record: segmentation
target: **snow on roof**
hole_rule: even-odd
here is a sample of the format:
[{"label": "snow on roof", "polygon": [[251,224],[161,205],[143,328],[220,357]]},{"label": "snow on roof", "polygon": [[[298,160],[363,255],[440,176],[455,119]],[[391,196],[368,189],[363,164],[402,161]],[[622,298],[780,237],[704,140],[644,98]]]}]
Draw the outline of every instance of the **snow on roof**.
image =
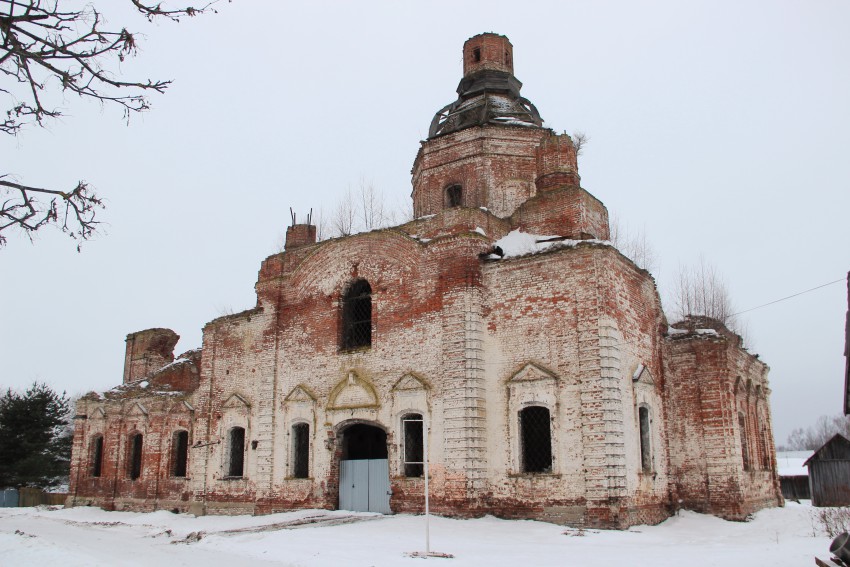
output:
[{"label": "snow on roof", "polygon": [[[558,235],[539,235],[527,233],[515,229],[494,243],[494,247],[499,247],[507,258],[539,253],[551,249],[575,246],[580,243],[610,244],[610,242],[596,239],[582,240],[576,240],[566,239]],[[499,259],[499,256],[491,255],[489,259]]]},{"label": "snow on roof", "polygon": [[777,467],[779,476],[808,476],[808,469],[803,463],[813,455],[814,451],[808,450],[803,451],[777,451],[776,455],[777,461]]}]

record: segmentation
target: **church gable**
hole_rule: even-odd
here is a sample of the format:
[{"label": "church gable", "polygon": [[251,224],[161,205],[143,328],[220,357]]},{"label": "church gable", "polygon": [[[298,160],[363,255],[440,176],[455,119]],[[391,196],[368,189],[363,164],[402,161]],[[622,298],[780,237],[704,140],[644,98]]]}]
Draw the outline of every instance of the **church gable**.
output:
[{"label": "church gable", "polygon": [[222,409],[243,410],[250,409],[250,403],[244,398],[238,394],[233,393],[222,405]]},{"label": "church gable", "polygon": [[654,386],[655,382],[650,372],[644,364],[639,364],[634,372],[632,376],[632,381],[635,386],[639,385],[645,385]]},{"label": "church gable", "polygon": [[316,396],[309,391],[304,385],[299,384],[291,390],[289,394],[285,397],[285,402],[306,402],[311,403],[316,401]]},{"label": "church gable", "polygon": [[549,380],[556,381],[557,379],[555,374],[533,363],[527,363],[509,379],[509,383],[532,382]]},{"label": "church gable", "polygon": [[146,407],[140,403],[136,401],[130,408],[126,413],[127,416],[132,417],[147,417],[149,413]]},{"label": "church gable", "polygon": [[332,392],[329,400],[328,409],[334,410],[339,409],[348,409],[378,407],[379,404],[377,395],[373,386],[364,380],[358,377],[354,371],[350,371],[347,378],[339,383]]},{"label": "church gable", "polygon": [[428,387],[423,380],[414,375],[409,373],[400,378],[393,387],[393,392],[401,392],[410,393],[428,389]]}]

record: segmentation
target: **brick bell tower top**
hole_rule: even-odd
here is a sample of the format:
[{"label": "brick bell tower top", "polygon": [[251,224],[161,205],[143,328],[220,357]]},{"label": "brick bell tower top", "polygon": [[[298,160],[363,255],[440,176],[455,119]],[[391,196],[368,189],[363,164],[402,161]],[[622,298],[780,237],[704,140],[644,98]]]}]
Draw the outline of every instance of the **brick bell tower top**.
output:
[{"label": "brick bell tower top", "polygon": [[466,77],[480,70],[488,69],[506,72],[513,75],[513,47],[507,37],[493,33],[485,33],[474,36],[466,41],[463,48],[463,73]]},{"label": "brick bell tower top", "polygon": [[513,47],[507,37],[492,33],[483,33],[468,39],[463,45],[463,76],[456,90],[459,98],[438,111],[432,120],[429,130],[429,139],[454,133],[474,126],[501,125],[541,128],[543,121],[534,105],[520,94],[522,83],[513,75]]}]

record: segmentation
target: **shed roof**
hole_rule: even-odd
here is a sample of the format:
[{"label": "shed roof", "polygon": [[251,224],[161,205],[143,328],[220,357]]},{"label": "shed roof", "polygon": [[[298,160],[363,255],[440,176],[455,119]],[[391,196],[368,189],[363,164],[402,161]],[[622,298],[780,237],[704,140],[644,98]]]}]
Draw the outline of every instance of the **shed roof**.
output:
[{"label": "shed roof", "polygon": [[822,446],[814,452],[814,454],[805,461],[803,465],[808,466],[810,462],[824,460],[850,460],[850,441],[841,434],[836,434]]}]

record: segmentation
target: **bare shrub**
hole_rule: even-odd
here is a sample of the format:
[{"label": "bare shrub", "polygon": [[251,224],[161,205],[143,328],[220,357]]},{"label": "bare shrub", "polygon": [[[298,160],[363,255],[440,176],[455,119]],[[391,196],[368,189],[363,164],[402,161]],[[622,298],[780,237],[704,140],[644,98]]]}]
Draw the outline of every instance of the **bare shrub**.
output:
[{"label": "bare shrub", "polygon": [[812,523],[814,531],[819,531],[831,538],[835,538],[842,533],[850,531],[850,507],[828,507],[826,508],[817,508],[811,512]]}]

